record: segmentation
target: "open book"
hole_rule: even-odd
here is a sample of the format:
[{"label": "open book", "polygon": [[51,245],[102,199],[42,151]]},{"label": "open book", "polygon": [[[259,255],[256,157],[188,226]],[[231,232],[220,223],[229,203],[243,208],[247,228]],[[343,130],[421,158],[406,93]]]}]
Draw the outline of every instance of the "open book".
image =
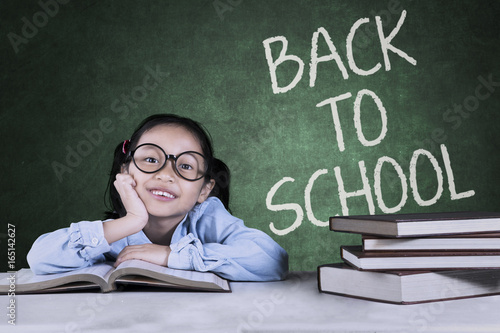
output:
[{"label": "open book", "polygon": [[22,269],[15,273],[0,273],[0,294],[6,294],[10,291],[17,294],[28,293],[42,293],[75,291],[83,289],[100,288],[103,293],[121,289],[121,286],[128,285],[158,287],[181,289],[190,289],[200,291],[208,291],[231,292],[228,281],[210,272],[179,270],[161,266],[140,260],[127,260],[114,269],[113,263],[103,263],[94,265],[90,267],[63,273],[43,275],[36,275],[29,269]]}]

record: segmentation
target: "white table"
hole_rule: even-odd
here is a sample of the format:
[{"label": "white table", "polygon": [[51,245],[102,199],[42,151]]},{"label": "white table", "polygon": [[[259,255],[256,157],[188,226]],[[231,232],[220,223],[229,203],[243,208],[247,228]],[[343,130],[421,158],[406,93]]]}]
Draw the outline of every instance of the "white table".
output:
[{"label": "white table", "polygon": [[9,325],[7,316],[9,296],[0,296],[1,332],[161,332],[310,332],[453,332],[500,332],[500,296],[493,296],[414,305],[393,305],[319,293],[315,272],[295,272],[285,281],[265,283],[231,283],[232,293],[164,292],[136,292],[52,294],[16,296],[16,326]]}]

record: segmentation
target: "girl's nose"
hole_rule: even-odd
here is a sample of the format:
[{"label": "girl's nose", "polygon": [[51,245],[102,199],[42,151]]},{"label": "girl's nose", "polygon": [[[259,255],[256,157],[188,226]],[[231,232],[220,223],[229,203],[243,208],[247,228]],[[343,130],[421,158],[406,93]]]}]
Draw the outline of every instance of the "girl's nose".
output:
[{"label": "girl's nose", "polygon": [[157,171],[155,175],[158,179],[167,180],[174,180],[177,175],[175,169],[175,163],[172,159],[168,159],[165,164],[163,168]]}]

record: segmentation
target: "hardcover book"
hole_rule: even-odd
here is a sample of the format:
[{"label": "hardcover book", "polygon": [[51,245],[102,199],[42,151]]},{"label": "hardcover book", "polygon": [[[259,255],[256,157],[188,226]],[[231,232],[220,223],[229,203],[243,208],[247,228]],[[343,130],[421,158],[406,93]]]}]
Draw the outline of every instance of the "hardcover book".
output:
[{"label": "hardcover book", "polygon": [[383,302],[402,304],[409,304],[457,299],[500,294],[500,269],[470,270],[455,270],[434,272],[430,271],[392,271],[374,272],[357,270],[343,263],[324,265],[318,267],[318,287],[321,292]]},{"label": "hardcover book", "polygon": [[341,256],[344,261],[361,270],[440,270],[463,269],[475,269],[500,268],[500,251],[363,251],[361,246],[341,246]]},{"label": "hardcover book", "polygon": [[500,232],[500,213],[494,212],[451,212],[447,213],[426,213],[404,214],[343,216],[330,217],[330,229],[334,231],[346,232],[386,236],[391,237],[416,237],[438,235],[448,235],[474,233],[496,232]]},{"label": "hardcover book", "polygon": [[500,233],[487,233],[485,234],[471,234],[463,235],[443,236],[396,238],[380,237],[368,235],[363,235],[362,240],[363,249],[366,251],[405,251],[409,250],[432,251],[474,250],[479,251],[496,250],[500,250]]}]

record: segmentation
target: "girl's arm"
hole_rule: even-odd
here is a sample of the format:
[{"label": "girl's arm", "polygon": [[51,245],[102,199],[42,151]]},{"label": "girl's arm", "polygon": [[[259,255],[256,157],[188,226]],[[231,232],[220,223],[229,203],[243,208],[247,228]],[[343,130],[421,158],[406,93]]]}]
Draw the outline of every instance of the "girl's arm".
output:
[{"label": "girl's arm", "polygon": [[[262,231],[246,227],[243,222],[229,214],[224,208],[218,199],[211,198],[200,205],[199,209],[190,215],[189,225],[180,226],[185,230],[176,230],[170,247],[171,251],[168,260],[168,267],[183,269],[190,269],[200,271],[212,271],[225,278],[235,281],[267,281],[284,279],[288,271],[288,256],[285,250],[278,245],[273,239]],[[197,216],[201,216],[199,221]]]},{"label": "girl's arm", "polygon": [[32,270],[37,274],[46,274],[63,272],[86,267],[98,262],[105,261],[105,253],[110,252],[112,243],[115,252],[119,252],[126,246],[124,238],[140,231],[147,222],[148,216],[146,209],[135,191],[135,181],[129,174],[118,174],[114,184],[121,197],[127,212],[126,216],[118,219],[105,222],[99,221],[92,222],[86,221],[71,224],[69,228],[62,229],[42,235],[36,240],[28,254],[28,262]]},{"label": "girl's arm", "polygon": [[35,274],[42,274],[59,273],[86,267],[98,262],[105,261],[104,253],[110,251],[110,246],[104,237],[102,221],[83,221],[76,223],[72,223],[69,228],[60,229],[53,232],[42,235],[35,241],[27,256],[27,259],[30,267]]},{"label": "girl's arm", "polygon": [[286,252],[276,243],[266,235],[251,231],[243,233],[237,231],[238,235],[222,243],[203,243],[192,234],[188,234],[179,242],[170,246],[171,250],[169,257],[168,266],[172,268],[214,272],[223,277],[233,281],[271,281],[284,279],[288,271],[288,257]]}]

